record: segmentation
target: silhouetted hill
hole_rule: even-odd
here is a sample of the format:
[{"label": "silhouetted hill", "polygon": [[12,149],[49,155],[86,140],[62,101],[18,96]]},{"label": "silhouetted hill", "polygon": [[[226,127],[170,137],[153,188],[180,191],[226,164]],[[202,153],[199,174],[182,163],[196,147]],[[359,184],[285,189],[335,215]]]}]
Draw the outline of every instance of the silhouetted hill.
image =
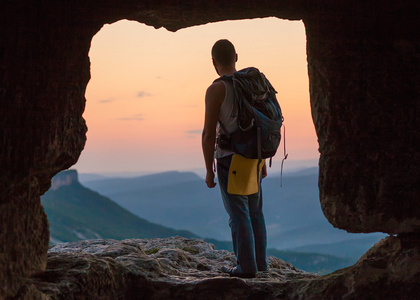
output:
[{"label": "silhouetted hill", "polygon": [[121,239],[132,238],[143,238],[166,237],[177,235],[188,237],[198,237],[189,231],[176,230],[149,222],[131,213],[106,197],[86,188],[79,183],[76,171],[71,170],[59,173],[53,180],[51,189],[42,196],[42,203],[49,219],[51,239],[53,242],[64,241],[74,241],[82,239],[103,238]]}]

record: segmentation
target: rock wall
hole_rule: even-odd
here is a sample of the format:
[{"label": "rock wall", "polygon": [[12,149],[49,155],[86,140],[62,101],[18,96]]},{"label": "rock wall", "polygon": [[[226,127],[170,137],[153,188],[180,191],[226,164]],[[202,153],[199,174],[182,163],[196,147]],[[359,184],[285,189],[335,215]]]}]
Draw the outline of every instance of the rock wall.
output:
[{"label": "rock wall", "polygon": [[356,1],[310,0],[218,1],[120,0],[63,2],[51,1],[18,0],[0,2],[0,159],[0,299],[15,295],[26,278],[45,269],[48,243],[48,223],[40,203],[40,196],[49,188],[51,179],[56,173],[73,165],[84,147],[86,126],[82,116],[85,103],[84,92],[90,76],[88,52],[93,35],[106,23],[110,23],[126,18],[158,27],[164,26],[170,30],[221,20],[271,16],[288,19],[303,19],[306,28],[308,43],[308,65],[313,117],[320,145],[320,200],[326,216],[333,225],[354,232],[381,231],[391,233],[419,232],[419,149],[419,44],[418,25],[419,5],[417,1]]},{"label": "rock wall", "polygon": [[416,205],[420,194],[420,136],[417,129],[420,123],[419,79],[420,47],[417,16],[419,10],[418,5],[369,6],[366,2],[364,6],[348,9],[348,14],[341,15],[326,13],[305,18],[312,113],[320,148],[320,198],[324,214],[334,226],[352,232],[370,232],[403,233],[420,231],[420,206]]},{"label": "rock wall", "polygon": [[0,155],[0,283],[0,299],[5,295],[13,295],[24,278],[45,268],[49,238],[48,222],[39,198],[49,188],[51,177],[61,170],[69,167],[76,162],[84,146],[86,127],[82,115],[85,103],[84,92],[90,76],[88,54],[91,38],[96,31],[88,27],[80,28],[76,20],[59,12],[69,8],[55,7],[44,2],[30,1],[20,1],[12,3],[4,0],[0,5],[1,16],[0,34],[1,38],[0,51],[0,125],[2,129],[0,135],[1,146]]}]

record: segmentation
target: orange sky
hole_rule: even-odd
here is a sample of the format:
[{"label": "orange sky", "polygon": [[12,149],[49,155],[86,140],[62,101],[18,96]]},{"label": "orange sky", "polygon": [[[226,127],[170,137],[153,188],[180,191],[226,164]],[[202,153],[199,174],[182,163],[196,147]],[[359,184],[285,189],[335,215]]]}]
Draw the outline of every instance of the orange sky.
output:
[{"label": "orange sky", "polygon": [[[278,92],[278,99],[285,117],[287,147],[290,160],[318,159],[319,155],[315,132],[310,113],[305,34],[303,23],[270,18],[213,23],[181,30],[175,33],[162,29],[156,29],[136,22],[122,21],[106,26],[93,38],[89,56],[91,61],[91,79],[87,88],[85,117],[88,127],[87,142],[78,163],[73,167],[84,173],[161,171],[200,168],[204,166],[201,150],[201,132],[203,124],[205,90],[217,76],[211,63],[210,49],[216,40],[226,38],[234,43],[239,57],[236,69],[252,66],[259,68],[269,79]],[[278,164],[282,157],[278,153],[274,161]]]}]

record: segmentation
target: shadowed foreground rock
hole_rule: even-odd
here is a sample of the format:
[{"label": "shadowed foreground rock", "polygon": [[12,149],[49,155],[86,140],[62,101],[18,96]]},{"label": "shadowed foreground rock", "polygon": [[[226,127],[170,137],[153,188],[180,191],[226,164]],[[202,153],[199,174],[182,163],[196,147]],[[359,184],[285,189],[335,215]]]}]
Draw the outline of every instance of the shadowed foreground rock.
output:
[{"label": "shadowed foreground rock", "polygon": [[235,265],[235,256],[226,250],[214,250],[214,246],[201,240],[173,237],[165,239],[96,240],[59,244],[49,250],[47,270],[31,278],[21,290],[17,299],[327,299],[416,299],[416,288],[420,281],[420,254],[414,244],[406,244],[411,240],[392,237],[383,240],[364,255],[356,265],[325,276],[320,276],[298,270],[289,263],[273,257],[269,258],[269,271],[260,273],[256,279],[245,279],[231,278],[219,271],[222,265]]}]

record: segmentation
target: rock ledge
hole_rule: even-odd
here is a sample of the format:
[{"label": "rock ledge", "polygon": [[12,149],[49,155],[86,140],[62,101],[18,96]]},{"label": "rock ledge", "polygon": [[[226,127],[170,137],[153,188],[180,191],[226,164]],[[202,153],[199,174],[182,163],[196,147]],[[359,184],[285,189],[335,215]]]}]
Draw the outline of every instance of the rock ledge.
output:
[{"label": "rock ledge", "polygon": [[289,263],[273,257],[269,257],[269,271],[260,273],[256,279],[231,278],[219,271],[222,265],[235,265],[234,254],[224,250],[215,250],[213,245],[198,239],[186,239],[178,236],[160,239],[130,239],[122,241],[110,240],[90,240],[71,243],[58,244],[50,248],[48,254],[48,262],[46,271],[32,276],[20,290],[15,299],[23,300],[88,299],[241,299],[389,299],[418,299],[420,276],[420,252],[418,248],[420,236],[414,235],[388,236],[373,247],[352,266],[324,276],[308,273],[297,269]]},{"label": "rock ledge", "polygon": [[47,270],[33,277],[21,291],[19,299],[139,299],[143,298],[152,299],[243,299],[253,295],[259,299],[272,298],[275,293],[282,294],[285,290],[285,283],[291,280],[317,277],[317,275],[298,270],[289,263],[273,257],[269,257],[269,271],[260,273],[256,279],[245,279],[231,278],[219,271],[222,265],[235,266],[235,255],[225,250],[215,250],[213,245],[197,239],[188,239],[177,236],[163,239],[130,239],[121,241],[113,240],[89,240],[77,242],[57,244],[49,249]]}]

